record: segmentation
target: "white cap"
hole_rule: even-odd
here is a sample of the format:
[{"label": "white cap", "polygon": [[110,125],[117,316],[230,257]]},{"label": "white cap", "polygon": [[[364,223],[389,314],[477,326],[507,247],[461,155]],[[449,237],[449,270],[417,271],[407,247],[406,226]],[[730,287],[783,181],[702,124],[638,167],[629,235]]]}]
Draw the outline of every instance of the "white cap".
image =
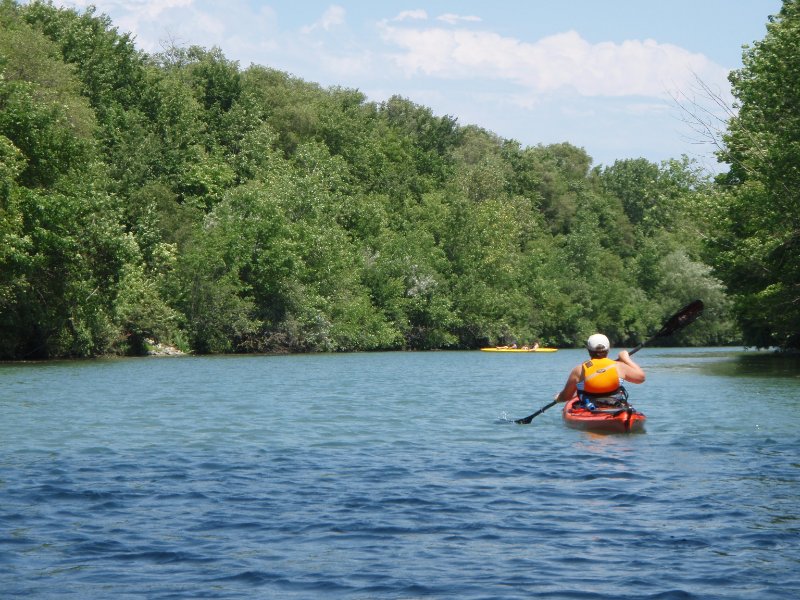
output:
[{"label": "white cap", "polygon": [[589,351],[598,352],[602,352],[610,350],[610,343],[608,339],[605,335],[597,333],[590,336],[586,342],[586,346]]}]

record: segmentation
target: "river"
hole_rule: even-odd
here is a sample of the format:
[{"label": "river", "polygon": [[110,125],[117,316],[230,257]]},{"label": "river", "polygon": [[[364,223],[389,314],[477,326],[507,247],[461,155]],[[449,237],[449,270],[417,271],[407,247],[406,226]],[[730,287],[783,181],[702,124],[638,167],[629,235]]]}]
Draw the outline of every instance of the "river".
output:
[{"label": "river", "polygon": [[510,423],[547,403],[585,351],[528,354],[448,352],[119,359],[0,365],[0,595],[4,598],[109,598],[560,599],[786,599],[800,597],[800,369],[797,362],[735,349],[645,349],[635,356],[649,378],[642,386],[629,386],[632,403],[649,417],[645,434],[598,436],[565,428],[555,407],[523,426]]}]

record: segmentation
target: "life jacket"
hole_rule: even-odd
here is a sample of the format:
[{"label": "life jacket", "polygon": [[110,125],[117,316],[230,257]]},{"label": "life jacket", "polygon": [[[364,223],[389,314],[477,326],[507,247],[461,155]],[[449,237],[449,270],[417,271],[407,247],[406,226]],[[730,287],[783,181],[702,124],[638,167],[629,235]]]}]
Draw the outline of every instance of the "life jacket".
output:
[{"label": "life jacket", "polygon": [[594,358],[582,364],[582,369],[583,373],[582,382],[582,391],[591,395],[609,395],[613,394],[619,390],[621,384],[615,361],[608,358]]}]

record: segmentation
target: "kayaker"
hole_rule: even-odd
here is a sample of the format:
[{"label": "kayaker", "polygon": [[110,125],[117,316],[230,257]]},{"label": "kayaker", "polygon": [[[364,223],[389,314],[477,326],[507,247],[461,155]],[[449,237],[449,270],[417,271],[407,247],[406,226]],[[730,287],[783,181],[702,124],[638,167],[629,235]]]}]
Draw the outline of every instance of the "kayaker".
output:
[{"label": "kayaker", "polygon": [[560,402],[566,402],[577,394],[593,408],[592,404],[615,405],[628,396],[624,391],[623,382],[639,384],[645,381],[645,372],[631,358],[628,352],[623,349],[616,360],[607,358],[611,343],[605,335],[597,333],[590,336],[586,344],[590,359],[574,367],[570,373],[563,389],[554,398]]}]

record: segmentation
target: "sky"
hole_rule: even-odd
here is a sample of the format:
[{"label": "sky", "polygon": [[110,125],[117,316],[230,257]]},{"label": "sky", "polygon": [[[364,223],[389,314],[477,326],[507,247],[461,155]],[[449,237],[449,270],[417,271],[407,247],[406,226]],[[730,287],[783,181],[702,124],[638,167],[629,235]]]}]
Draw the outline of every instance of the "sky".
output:
[{"label": "sky", "polygon": [[585,149],[596,165],[611,165],[615,160],[642,157],[657,163],[685,154],[710,171],[719,171],[710,137],[698,131],[693,114],[724,129],[725,110],[716,107],[733,105],[727,73],[742,66],[742,47],[764,39],[769,15],[778,13],[782,0],[404,0],[93,0],[54,0],[56,5],[83,10],[90,4],[110,18],[121,33],[131,33],[139,50],[155,54],[170,45],[216,47],[243,69],[253,64],[279,69],[309,82],[358,90],[377,103],[398,94],[439,114],[455,117],[461,125],[476,125],[526,146],[566,142]]}]

